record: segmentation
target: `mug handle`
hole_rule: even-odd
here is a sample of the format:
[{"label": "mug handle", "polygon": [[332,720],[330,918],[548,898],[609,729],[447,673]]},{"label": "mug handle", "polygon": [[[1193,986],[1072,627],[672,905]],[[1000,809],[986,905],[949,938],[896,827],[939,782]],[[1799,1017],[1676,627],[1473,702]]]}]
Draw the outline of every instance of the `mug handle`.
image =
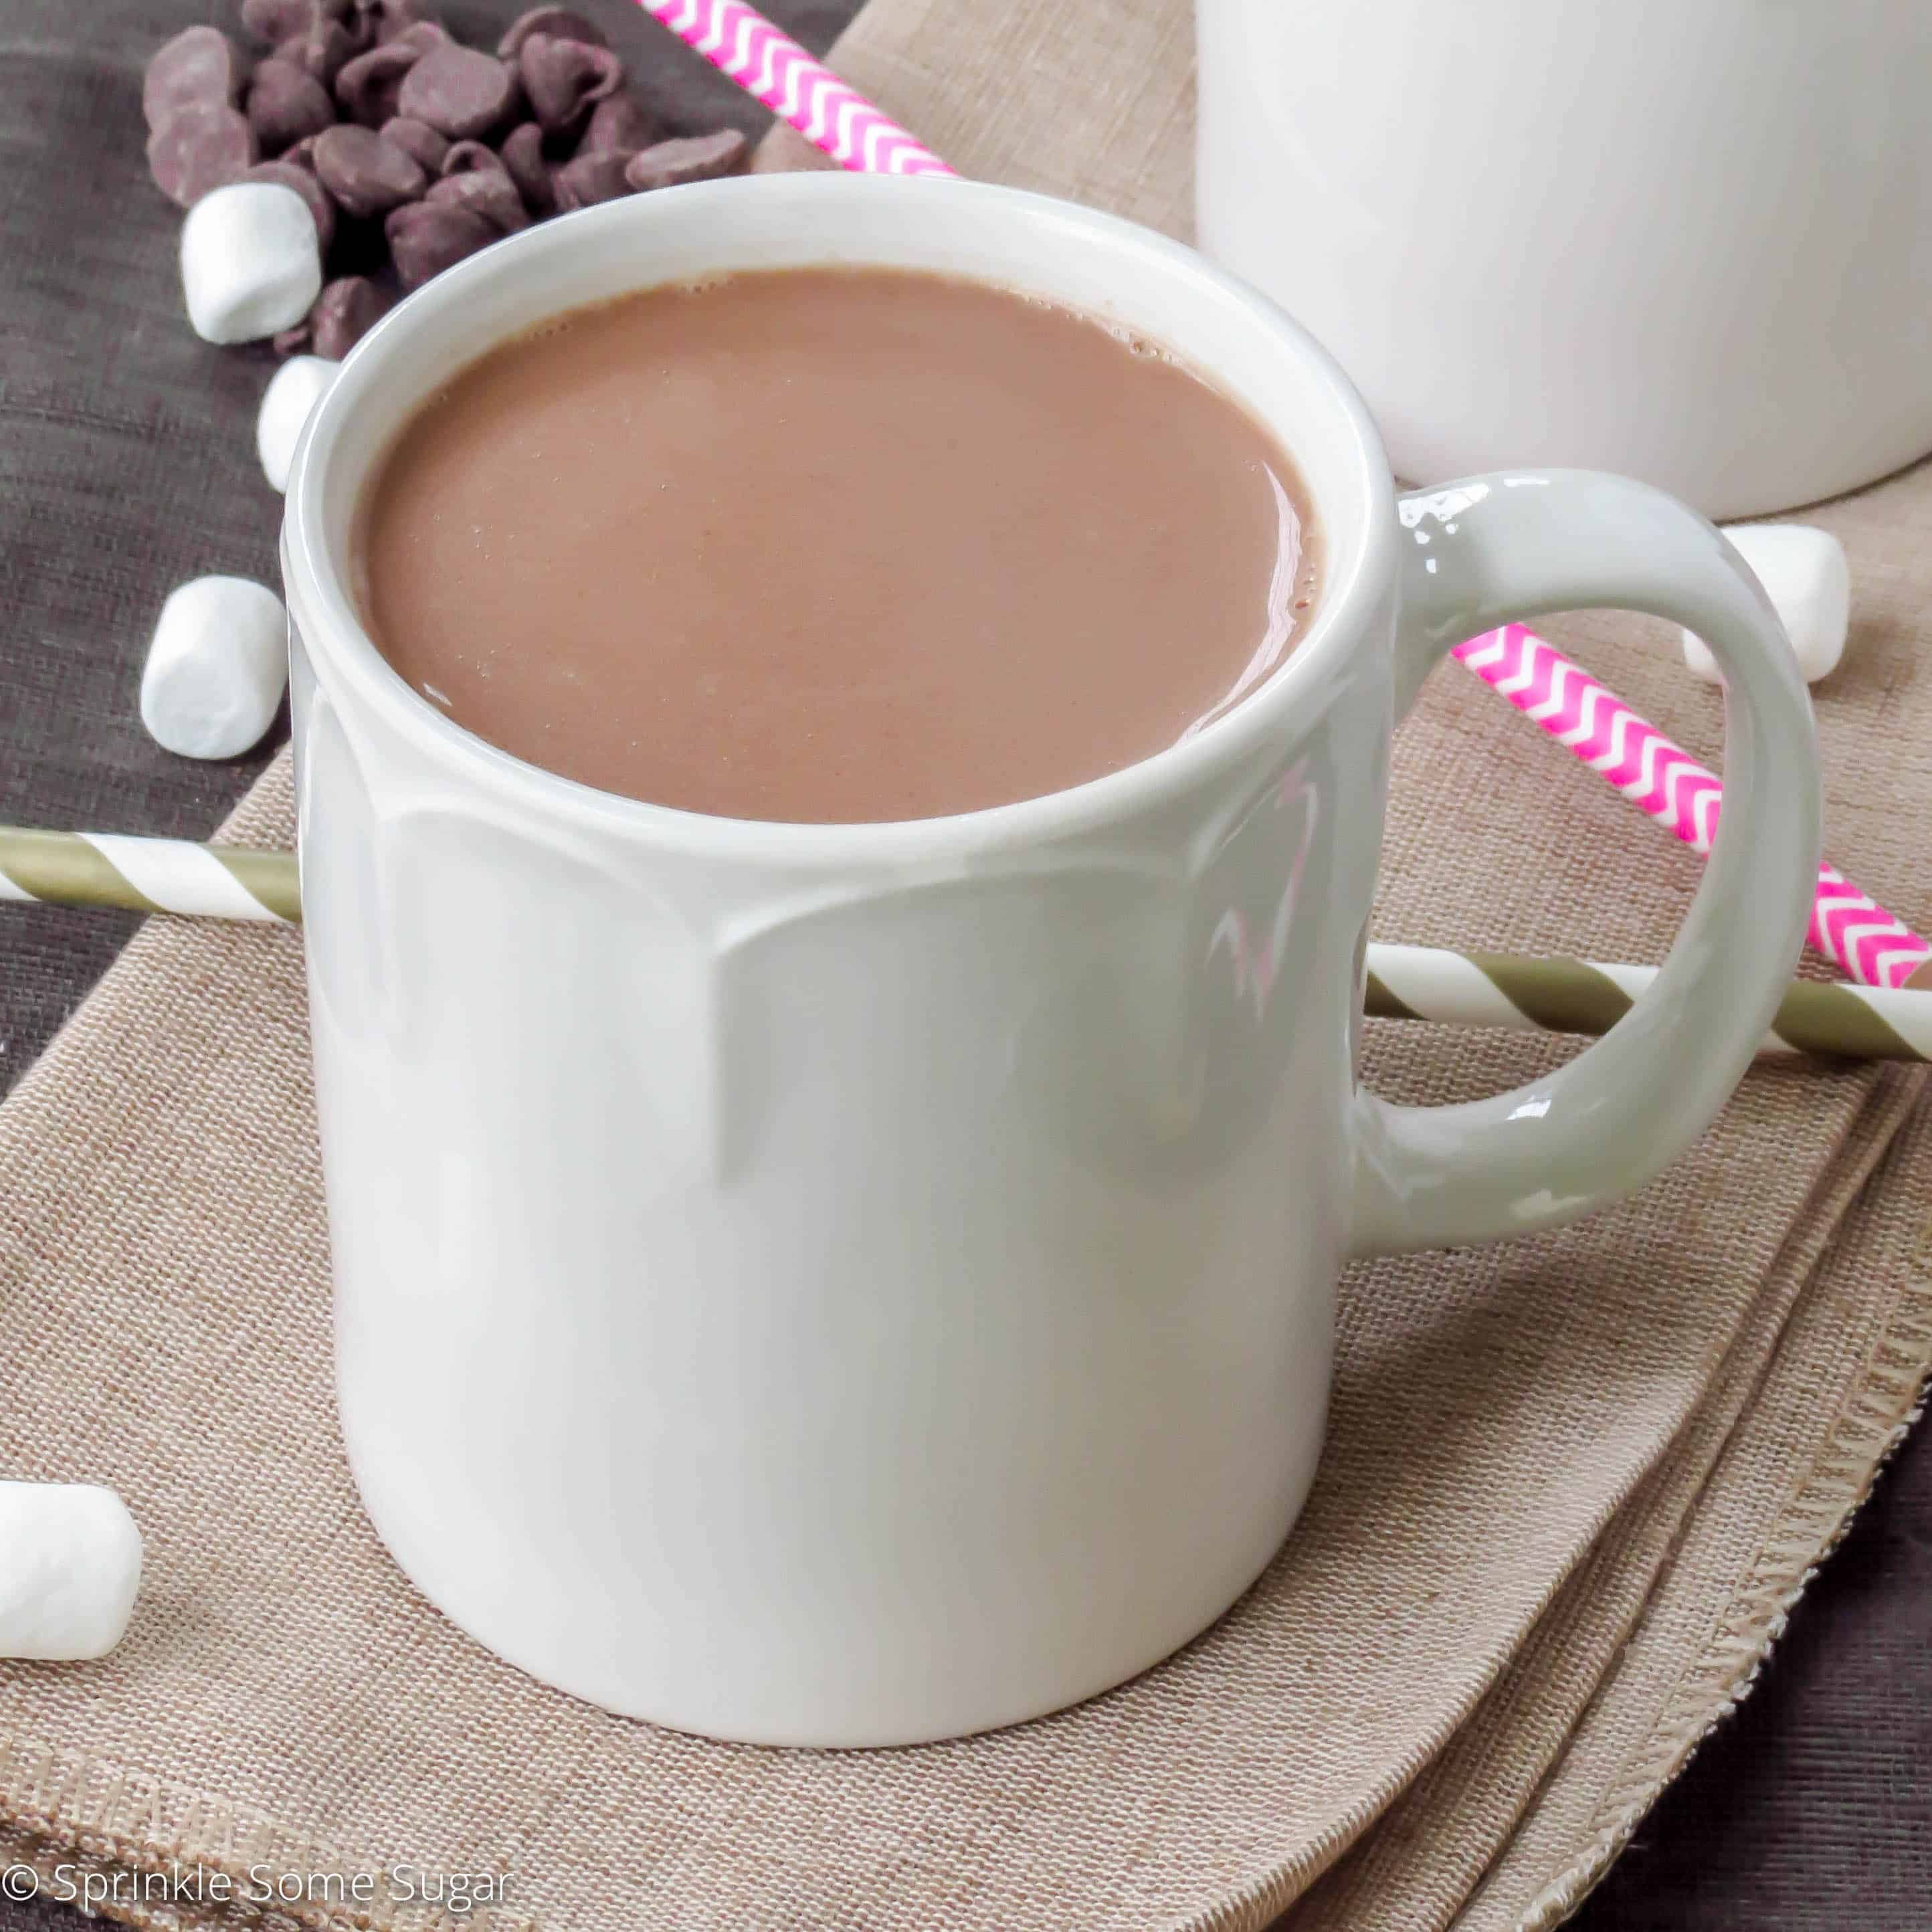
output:
[{"label": "mug handle", "polygon": [[1513,620],[1560,609],[1616,607],[1682,623],[1708,644],[1725,676],[1726,740],[1721,826],[1689,914],[1654,985],[1606,1036],[1558,1071],[1493,1099],[1430,1107],[1395,1106],[1356,1090],[1352,1250],[1364,1256],[1521,1235],[1565,1223],[1643,1185],[1703,1132],[1743,1075],[1786,984],[1807,928],[1820,854],[1821,784],[1810,706],[1788,642],[1760,584],[1721,533],[1678,500],[1630,479],[1590,471],[1491,473],[1401,499],[1402,598],[1396,668],[1398,716],[1438,661],[1462,639]]}]

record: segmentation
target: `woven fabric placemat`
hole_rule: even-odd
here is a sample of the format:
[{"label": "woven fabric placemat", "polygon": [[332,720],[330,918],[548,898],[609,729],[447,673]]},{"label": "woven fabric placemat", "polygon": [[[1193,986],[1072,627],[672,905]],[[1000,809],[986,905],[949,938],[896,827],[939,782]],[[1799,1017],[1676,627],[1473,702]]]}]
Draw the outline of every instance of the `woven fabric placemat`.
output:
[{"label": "woven fabric placemat", "polygon": [[[492,1922],[603,1928],[826,1928],[1131,1932],[1177,1927],[1508,1925],[1550,1922],[1590,1882],[1656,1789],[1740,1688],[1910,1408],[1932,1352],[1922,1234],[1932,1156],[1915,1076],[1873,1070],[1760,1070],[1696,1150],[1644,1195],[1586,1226],[1512,1247],[1376,1264],[1343,1282],[1333,1434],[1309,1512],[1273,1568],[1228,1618],[1168,1664],[1081,1709],[992,1737],[898,1753],[792,1754],[714,1745],[607,1716],[537,1686],[457,1634],[410,1589],[373,1538],[343,1467],[332,1410],[326,1273],[296,937],[153,923],[0,1112],[0,1335],[13,1366],[0,1445],[9,1472],[109,1481],[127,1496],[148,1539],[147,1586],[129,1640],[98,1664],[0,1666],[0,1854],[122,1878],[179,1859],[247,1882],[251,1868],[380,1877],[375,1922],[434,1922],[391,1894],[436,1875],[502,1874],[509,1898]],[[1379,934],[1413,940],[1656,958],[1688,902],[1696,866],[1472,680],[1437,676],[1400,736]],[[851,74],[966,172],[1053,189],[1184,228],[1190,27],[1182,0],[1077,0],[1051,10],[874,0],[840,55]],[[1833,857],[1911,919],[1932,917],[1913,862],[1926,842],[1932,474],[1912,473],[1820,513],[1851,550],[1859,620],[1847,666],[1821,694]],[[1375,1027],[1368,1077],[1398,1098],[1441,1101],[1522,1078],[1564,1051],[1548,1040]],[[1714,755],[1720,718],[1657,626],[1592,617],[1550,627],[1682,742]],[[242,810],[236,836],[285,840],[290,800],[279,764]],[[212,1922],[221,1911],[179,1901],[120,1916]],[[351,1922],[326,1901],[293,1917]]]}]

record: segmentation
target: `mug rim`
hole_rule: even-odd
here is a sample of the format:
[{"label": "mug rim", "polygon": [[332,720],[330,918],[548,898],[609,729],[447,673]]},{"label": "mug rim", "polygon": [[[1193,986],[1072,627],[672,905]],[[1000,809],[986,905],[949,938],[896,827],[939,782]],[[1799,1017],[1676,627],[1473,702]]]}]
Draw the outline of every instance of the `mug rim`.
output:
[{"label": "mug rim", "polygon": [[[1333,357],[1268,298],[1184,244],[1126,219],[1026,190],[959,179],[812,171],[747,175],[622,198],[532,226],[455,265],[385,316],[356,348],[306,424],[292,464],[283,534],[283,568],[290,613],[306,650],[349,682],[393,729],[487,789],[510,792],[546,816],[591,823],[600,831],[698,853],[796,863],[948,859],[1047,842],[1148,811],[1210,781],[1285,732],[1300,697],[1322,685],[1366,630],[1395,563],[1394,485],[1378,434],[1361,398]],[[908,820],[819,822],[742,819],[702,814],[610,792],[550,771],[492,743],[446,716],[410,685],[378,650],[335,563],[323,526],[323,480],[346,423],[392,353],[493,281],[519,275],[529,256],[566,246],[594,250],[613,232],[652,218],[668,196],[710,201],[722,232],[746,196],[792,204],[802,224],[831,197],[868,196],[886,208],[933,195],[972,196],[1015,222],[1050,227],[1064,244],[1113,253],[1128,273],[1136,262],[1195,284],[1200,296],[1234,304],[1315,379],[1343,438],[1342,458],[1358,494],[1354,538],[1345,555],[1332,550],[1339,520],[1325,514],[1326,496],[1300,466],[1330,550],[1312,620],[1292,650],[1262,683],[1198,732],[1120,769],[1051,792],[965,812]],[[863,265],[895,266],[888,243],[861,258]],[[1218,372],[1190,354],[1202,374],[1213,380]],[[583,305],[580,298],[558,302],[554,314]]]}]

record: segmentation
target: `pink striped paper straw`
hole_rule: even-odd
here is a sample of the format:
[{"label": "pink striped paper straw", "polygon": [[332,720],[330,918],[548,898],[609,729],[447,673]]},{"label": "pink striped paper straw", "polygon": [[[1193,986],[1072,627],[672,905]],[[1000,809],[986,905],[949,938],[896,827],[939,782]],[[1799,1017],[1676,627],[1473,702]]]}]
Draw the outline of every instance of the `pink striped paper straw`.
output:
[{"label": "pink striped paper straw", "polygon": [[847,170],[860,172],[951,176],[953,170],[752,8],[738,0],[639,0],[639,3],[738,85]]},{"label": "pink striped paper straw", "polygon": [[[1708,854],[1719,821],[1723,793],[1719,779],[1553,646],[1522,626],[1512,624],[1473,638],[1450,654],[1651,817],[1700,854]],[[1902,987],[1932,955],[1931,945],[1829,866],[1822,866],[1808,938],[1816,949],[1861,984],[1888,988]]]}]

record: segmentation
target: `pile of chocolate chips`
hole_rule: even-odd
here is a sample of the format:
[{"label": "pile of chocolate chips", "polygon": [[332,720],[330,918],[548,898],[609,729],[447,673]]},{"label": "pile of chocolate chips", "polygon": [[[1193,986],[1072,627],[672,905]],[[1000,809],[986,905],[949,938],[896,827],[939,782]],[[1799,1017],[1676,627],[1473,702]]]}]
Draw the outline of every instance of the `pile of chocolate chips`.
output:
[{"label": "pile of chocolate chips", "polygon": [[623,88],[624,66],[596,25],[562,6],[540,6],[520,16],[491,53],[461,45],[411,0],[242,0],[242,26],[267,50],[255,57],[215,26],[189,27],[163,46],[147,64],[143,92],[150,169],[158,186],[184,208],[212,189],[243,179],[278,182],[300,194],[314,214],[325,264],[325,284],[308,318],[274,339],[277,351],[340,358],[386,309],[394,284],[406,291],[511,232],[543,218],[639,191],[730,174],[745,164],[747,142],[736,130],[670,140]]}]

